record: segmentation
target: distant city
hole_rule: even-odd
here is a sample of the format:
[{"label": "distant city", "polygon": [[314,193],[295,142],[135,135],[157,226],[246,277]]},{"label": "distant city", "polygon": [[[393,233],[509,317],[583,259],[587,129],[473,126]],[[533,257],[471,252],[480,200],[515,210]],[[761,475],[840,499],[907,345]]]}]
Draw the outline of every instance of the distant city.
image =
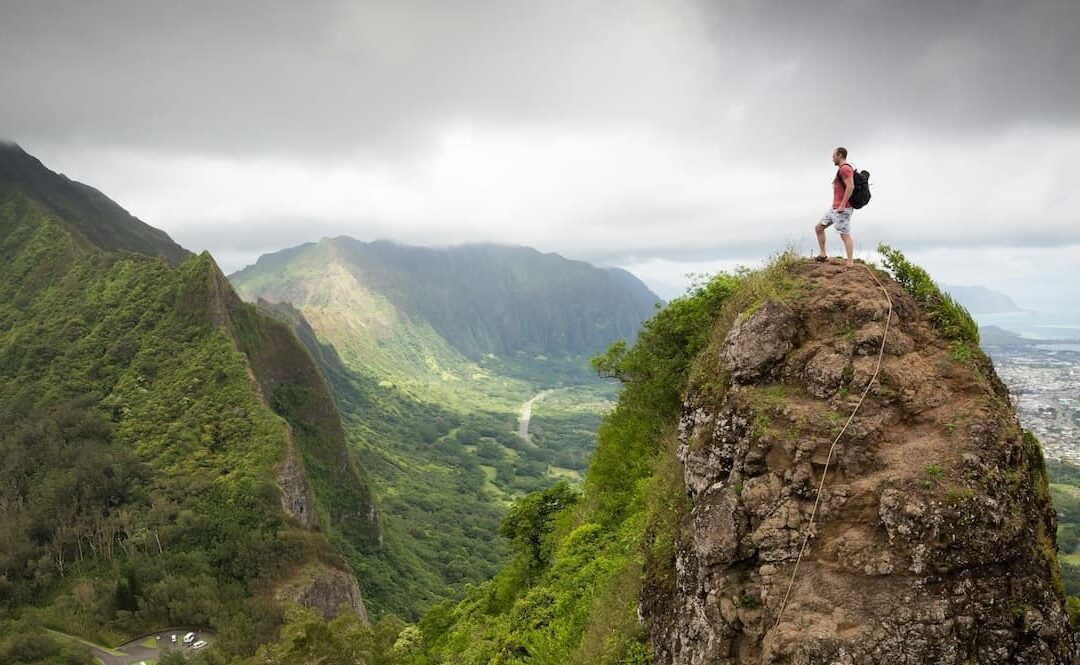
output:
[{"label": "distant city", "polygon": [[991,356],[999,375],[1008,387],[1018,411],[1023,426],[1037,435],[1042,444],[1046,457],[1080,463],[1080,345],[1031,345],[987,346],[986,350]]},{"label": "distant city", "polygon": [[1026,309],[1019,306],[1006,294],[981,286],[940,285],[970,311],[978,323],[983,347],[993,360],[997,373],[1008,387],[1024,428],[1036,434],[1042,445],[1046,457],[1080,463],[1080,309]]}]

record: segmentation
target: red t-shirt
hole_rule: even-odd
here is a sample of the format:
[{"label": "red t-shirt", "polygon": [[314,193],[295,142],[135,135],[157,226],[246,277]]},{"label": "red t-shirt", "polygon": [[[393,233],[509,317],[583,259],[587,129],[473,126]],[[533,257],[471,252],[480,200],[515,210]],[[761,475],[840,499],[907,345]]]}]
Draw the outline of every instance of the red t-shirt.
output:
[{"label": "red t-shirt", "polygon": [[833,209],[838,208],[842,201],[846,190],[846,186],[844,179],[853,177],[853,170],[850,164],[845,163],[839,167],[839,172],[836,178],[834,178],[833,185],[834,194],[833,201]]}]

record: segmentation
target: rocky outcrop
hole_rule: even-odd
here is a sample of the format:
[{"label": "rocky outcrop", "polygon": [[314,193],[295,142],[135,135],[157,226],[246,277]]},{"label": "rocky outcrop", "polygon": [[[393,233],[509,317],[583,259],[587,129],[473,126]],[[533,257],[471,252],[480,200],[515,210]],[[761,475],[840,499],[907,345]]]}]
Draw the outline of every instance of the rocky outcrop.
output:
[{"label": "rocky outcrop", "polygon": [[[935,333],[914,300],[882,272],[878,274],[895,303],[881,369],[854,421],[835,447],[814,526],[808,523],[830,446],[873,376],[889,307],[883,293],[866,270],[806,262],[794,267],[797,289],[783,301],[770,301],[736,318],[724,340],[716,373],[725,389],[691,384],[680,425],[679,450],[690,509],[675,555],[674,587],[647,584],[640,606],[659,662],[686,665],[737,663],[861,664],[989,663],[1072,664],[1077,656],[1055,558],[1056,523],[1037,441],[1023,433],[994,368],[954,347]],[[784,598],[805,535],[811,536],[785,607]]]},{"label": "rocky outcrop", "polygon": [[794,312],[785,304],[775,300],[768,300],[752,314],[742,313],[735,322],[723,348],[723,362],[735,381],[746,382],[769,378],[780,362],[793,347],[796,330]]},{"label": "rocky outcrop", "polygon": [[280,589],[277,595],[279,600],[297,603],[315,610],[324,618],[328,620],[334,618],[344,609],[348,609],[356,613],[364,623],[369,623],[369,618],[356,579],[352,574],[335,568],[323,566],[313,566],[306,569],[292,581]]},{"label": "rocky outcrop", "polygon": [[292,440],[292,435],[290,430],[290,444],[287,450],[285,458],[280,466],[277,478],[278,485],[282,493],[281,498],[281,505],[285,513],[308,528],[314,528],[318,525],[318,521],[310,488],[302,462]]}]

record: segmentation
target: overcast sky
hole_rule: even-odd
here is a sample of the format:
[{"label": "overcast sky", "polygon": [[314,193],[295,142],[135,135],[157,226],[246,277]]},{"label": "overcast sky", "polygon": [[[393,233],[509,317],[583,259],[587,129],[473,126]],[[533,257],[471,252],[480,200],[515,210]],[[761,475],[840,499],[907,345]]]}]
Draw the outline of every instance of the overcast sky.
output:
[{"label": "overcast sky", "polygon": [[52,168],[94,186],[192,250],[210,249],[226,271],[236,270],[266,252],[337,234],[431,245],[481,241],[521,244],[634,271],[665,298],[682,292],[686,274],[754,264],[789,244],[807,254],[814,248],[812,225],[831,203],[832,147],[846,145],[853,163],[872,172],[873,201],[853,217],[853,235],[864,258],[882,240],[902,249],[944,283],[989,285],[1032,307],[1080,305],[1080,189],[1073,183],[1080,143],[1080,8],[1078,0],[873,2],[869,0],[528,2],[204,2],[0,0],[0,136],[16,141]]}]

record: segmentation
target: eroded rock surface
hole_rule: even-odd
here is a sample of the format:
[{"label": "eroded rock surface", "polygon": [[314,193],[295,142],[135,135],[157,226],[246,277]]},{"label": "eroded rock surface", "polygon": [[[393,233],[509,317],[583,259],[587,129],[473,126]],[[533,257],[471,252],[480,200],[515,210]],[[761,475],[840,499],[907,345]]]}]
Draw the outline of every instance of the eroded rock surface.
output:
[{"label": "eroded rock surface", "polygon": [[768,377],[793,347],[796,330],[794,312],[782,302],[771,300],[766,302],[755,312],[741,314],[733,325],[732,332],[724,343],[723,360],[733,379],[739,382],[749,382]]},{"label": "eroded rock surface", "polygon": [[284,459],[280,466],[277,478],[278,485],[281,490],[281,505],[285,513],[308,528],[315,528],[318,523],[310,488],[304,468],[294,444],[290,433],[290,442]]},{"label": "eroded rock surface", "polygon": [[[1006,393],[990,367],[955,359],[913,300],[883,273],[878,273],[894,303],[880,374],[873,379],[889,307],[879,287],[863,268],[846,272],[836,265],[805,262],[794,269],[805,288],[786,302],[767,302],[735,322],[724,341],[719,371],[730,376],[722,396],[690,386],[679,431],[686,494],[691,506],[675,559],[674,586],[647,583],[641,607],[659,663],[686,665],[767,663],[820,664],[1074,664],[1077,648],[1068,621],[1055,556],[1056,521],[1037,444],[1023,435]],[[830,446],[867,385],[867,400],[833,452],[815,524],[808,523]],[[777,621],[802,540],[812,535],[779,625]]]},{"label": "eroded rock surface", "polygon": [[354,611],[366,624],[369,620],[357,581],[351,573],[339,569],[321,565],[307,567],[295,578],[278,591],[278,599],[296,603],[317,610],[323,618],[328,620],[337,616],[342,609]]}]

